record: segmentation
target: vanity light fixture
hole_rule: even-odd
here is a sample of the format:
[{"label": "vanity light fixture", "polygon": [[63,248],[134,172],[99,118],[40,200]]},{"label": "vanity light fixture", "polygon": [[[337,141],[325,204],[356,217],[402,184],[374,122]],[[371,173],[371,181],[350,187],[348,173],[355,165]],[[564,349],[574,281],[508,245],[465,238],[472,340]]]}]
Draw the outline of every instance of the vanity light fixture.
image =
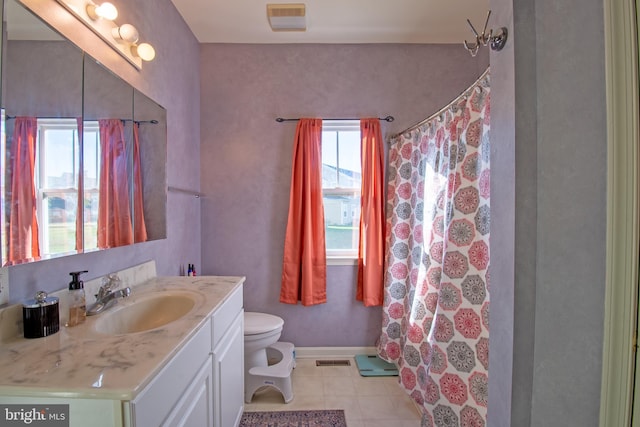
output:
[{"label": "vanity light fixture", "polygon": [[111,3],[105,2],[99,5],[92,3],[87,4],[86,11],[88,16],[95,21],[101,18],[111,21],[115,20],[117,18],[118,14],[117,8]]},{"label": "vanity light fixture", "polygon": [[155,49],[148,43],[139,43],[139,34],[137,29],[131,24],[126,24],[118,25],[114,20],[118,15],[116,7],[111,2],[104,2],[97,4],[90,0],[55,0],[91,30],[132,65],[139,70],[142,68],[142,62],[154,60],[155,54]]},{"label": "vanity light fixture", "polygon": [[155,50],[152,45],[146,43],[142,43],[138,45],[131,45],[131,51],[133,55],[145,61],[152,61],[155,57]]},{"label": "vanity light fixture", "polygon": [[129,24],[124,24],[118,27],[114,27],[112,30],[112,35],[114,39],[119,40],[130,43],[136,43],[139,39],[139,34],[137,30],[133,25]]}]

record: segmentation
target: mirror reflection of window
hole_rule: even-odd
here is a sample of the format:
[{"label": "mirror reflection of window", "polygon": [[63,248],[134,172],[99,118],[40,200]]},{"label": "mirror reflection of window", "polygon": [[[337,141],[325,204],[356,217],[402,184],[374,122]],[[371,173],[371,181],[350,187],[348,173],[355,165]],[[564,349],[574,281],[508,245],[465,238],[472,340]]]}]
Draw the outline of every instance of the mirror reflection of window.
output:
[{"label": "mirror reflection of window", "polygon": [[84,251],[97,249],[97,226],[99,194],[100,154],[99,126],[97,121],[85,121],[83,131],[83,146],[84,172],[83,176],[84,180]]},{"label": "mirror reflection of window", "polygon": [[78,202],[79,160],[79,147],[77,121],[73,119],[38,119],[38,132],[36,162],[37,213],[39,228],[40,253],[44,258],[53,255],[75,252],[76,248],[76,222]]}]

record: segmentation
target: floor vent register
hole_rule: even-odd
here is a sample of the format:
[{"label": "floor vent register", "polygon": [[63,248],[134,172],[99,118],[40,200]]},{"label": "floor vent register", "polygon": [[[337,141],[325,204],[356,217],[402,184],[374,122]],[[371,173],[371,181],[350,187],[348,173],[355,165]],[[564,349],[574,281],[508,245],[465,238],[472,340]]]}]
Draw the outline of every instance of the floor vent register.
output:
[{"label": "floor vent register", "polygon": [[350,361],[348,360],[316,360],[316,365],[317,367],[336,366],[351,366]]}]

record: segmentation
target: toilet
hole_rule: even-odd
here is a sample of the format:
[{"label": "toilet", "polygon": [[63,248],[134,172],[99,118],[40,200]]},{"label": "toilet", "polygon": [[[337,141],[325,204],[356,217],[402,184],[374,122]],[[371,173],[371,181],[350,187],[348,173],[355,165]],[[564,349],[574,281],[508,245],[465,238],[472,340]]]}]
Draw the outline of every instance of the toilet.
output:
[{"label": "toilet", "polygon": [[295,368],[294,345],[286,342],[278,342],[285,321],[277,316],[264,313],[250,312],[244,312],[244,319],[245,388],[245,402],[250,404],[255,392],[262,387],[272,387],[282,393],[285,403],[289,403],[293,398],[293,394],[291,382],[291,371]]}]

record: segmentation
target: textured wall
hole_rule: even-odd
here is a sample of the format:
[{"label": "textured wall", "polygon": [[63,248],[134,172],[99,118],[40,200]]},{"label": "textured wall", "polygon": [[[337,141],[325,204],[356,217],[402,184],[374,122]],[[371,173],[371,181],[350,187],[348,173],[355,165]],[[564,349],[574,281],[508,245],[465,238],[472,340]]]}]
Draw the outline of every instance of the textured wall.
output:
[{"label": "textured wall", "polygon": [[[199,191],[200,157],[199,48],[197,42],[170,0],[140,0],[118,3],[120,17],[117,22],[130,22],[138,28],[142,37],[156,46],[156,59],[152,62],[143,64],[143,71],[137,71],[96,36],[76,20],[63,18],[68,14],[55,0],[24,0],[27,4],[48,20],[65,35],[111,70],[167,109],[167,132],[168,148],[167,183],[158,183],[159,192],[166,185]],[[156,260],[159,275],[178,275],[180,263],[192,262],[200,266],[200,202],[192,196],[171,192],[168,195],[167,218],[168,239],[138,244],[132,246],[38,262],[19,266],[10,267],[10,291],[12,301],[19,302],[39,289],[52,291],[64,288],[69,281],[68,271],[86,269],[90,271],[85,278],[90,279],[152,259]]]},{"label": "textured wall", "polygon": [[488,66],[488,54],[472,58],[460,45],[226,45],[206,44],[201,47],[201,164],[203,200],[202,221],[202,274],[247,275],[244,297],[246,309],[278,314],[286,320],[282,338],[300,346],[373,346],[380,333],[380,308],[366,308],[355,300],[356,269],[351,266],[328,266],[328,303],[309,307],[282,304],[278,302],[284,237],[288,210],[292,148],[296,123],[275,123],[274,118],[308,116],[330,118],[394,115],[397,121],[383,124],[383,133],[389,135],[402,130],[441,108],[470,85]]},{"label": "textured wall", "polygon": [[605,279],[606,193],[606,108],[605,103],[603,6],[599,0],[552,3],[543,1],[491,0],[492,18],[500,25],[510,25],[510,45],[502,52],[491,54],[492,73],[492,257],[489,409],[488,418],[492,426],[597,426],[599,414]]}]

